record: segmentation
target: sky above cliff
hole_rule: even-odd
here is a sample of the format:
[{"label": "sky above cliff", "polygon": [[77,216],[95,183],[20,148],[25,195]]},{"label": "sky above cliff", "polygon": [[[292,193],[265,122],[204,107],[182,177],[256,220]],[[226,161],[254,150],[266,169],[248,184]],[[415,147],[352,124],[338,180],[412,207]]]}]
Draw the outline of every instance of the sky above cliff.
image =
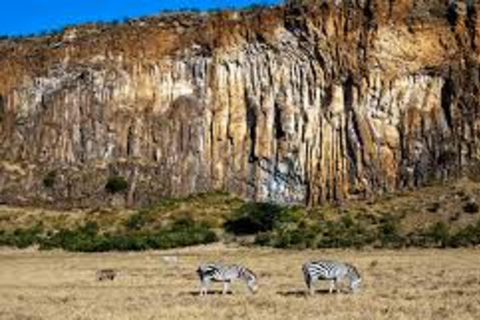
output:
[{"label": "sky above cliff", "polygon": [[262,4],[267,5],[279,3],[279,0],[162,0],[40,0],[15,0],[11,1],[3,1],[0,13],[0,35],[24,35],[61,29],[64,25],[76,24],[88,22],[121,20],[128,17],[136,17],[156,14],[161,11],[168,10],[177,10],[187,8],[193,8],[203,10],[218,8],[243,7],[255,4]]}]

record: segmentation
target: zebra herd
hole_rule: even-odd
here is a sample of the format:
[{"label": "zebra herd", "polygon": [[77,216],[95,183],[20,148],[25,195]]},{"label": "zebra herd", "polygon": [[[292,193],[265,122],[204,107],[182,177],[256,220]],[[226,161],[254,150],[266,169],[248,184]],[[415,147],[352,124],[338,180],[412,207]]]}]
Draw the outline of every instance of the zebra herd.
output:
[{"label": "zebra herd", "polygon": [[[349,287],[352,294],[356,290],[362,280],[358,271],[353,265],[343,262],[327,260],[318,260],[305,263],[302,267],[302,271],[304,279],[310,294],[314,294],[314,283],[320,280],[330,280],[330,294],[335,289],[339,292],[338,282],[344,280],[349,280]],[[233,281],[238,280],[244,281],[252,294],[258,290],[257,277],[250,269],[240,265],[223,265],[214,263],[200,265],[197,270],[201,285],[200,294],[202,296],[208,294],[208,288],[211,282],[223,282],[223,294],[227,293],[229,284]]]}]

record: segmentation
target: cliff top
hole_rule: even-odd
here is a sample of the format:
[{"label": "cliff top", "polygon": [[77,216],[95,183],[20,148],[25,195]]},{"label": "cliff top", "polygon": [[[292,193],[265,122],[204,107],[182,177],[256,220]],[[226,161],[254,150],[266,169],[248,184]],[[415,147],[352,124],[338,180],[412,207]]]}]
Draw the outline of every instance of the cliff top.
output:
[{"label": "cliff top", "polygon": [[[182,54],[186,50],[204,56],[212,56],[215,51],[238,47],[245,43],[259,41],[268,45],[276,41],[275,32],[280,28],[286,28],[294,32],[298,28],[320,28],[328,38],[336,37],[356,41],[355,37],[360,37],[360,29],[371,33],[371,39],[380,28],[391,28],[395,25],[414,33],[418,29],[427,30],[428,38],[439,36],[434,29],[440,29],[443,33],[451,26],[452,31],[461,37],[465,37],[469,28],[480,37],[480,30],[476,22],[476,11],[465,2],[460,2],[452,8],[449,0],[428,1],[400,0],[353,1],[297,0],[288,0],[284,6],[260,7],[246,10],[205,13],[188,12],[163,14],[158,16],[133,19],[121,24],[88,24],[68,27],[59,33],[36,37],[6,39],[0,40],[0,92],[7,92],[23,74],[36,75],[44,74],[49,67],[61,63],[71,62],[95,64],[95,62],[106,64],[110,61],[121,62],[127,69],[130,61],[141,62],[158,61],[159,57]],[[455,38],[453,32],[451,36],[441,36],[449,41]]]}]

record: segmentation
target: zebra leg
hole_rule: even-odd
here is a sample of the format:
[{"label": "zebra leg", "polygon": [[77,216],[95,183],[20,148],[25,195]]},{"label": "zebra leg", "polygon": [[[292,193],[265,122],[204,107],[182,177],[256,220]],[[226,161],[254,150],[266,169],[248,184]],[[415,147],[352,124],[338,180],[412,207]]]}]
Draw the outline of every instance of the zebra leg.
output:
[{"label": "zebra leg", "polygon": [[309,282],[311,283],[308,283],[308,287],[310,295],[314,295],[315,291],[313,284],[313,282]]},{"label": "zebra leg", "polygon": [[334,286],[335,288],[336,280],[331,280],[330,283],[329,293],[332,294],[333,292]]},{"label": "zebra leg", "polygon": [[200,296],[207,295],[208,291],[208,283],[209,285],[208,281],[203,280],[201,283]]},{"label": "zebra leg", "polygon": [[305,281],[308,291],[309,294],[312,295],[314,294],[313,281],[313,279],[307,274],[305,274]]},{"label": "zebra leg", "polygon": [[228,290],[228,283],[226,280],[223,284],[223,292],[222,292],[224,295],[227,294]]},{"label": "zebra leg", "polygon": [[338,279],[335,279],[334,282],[334,286],[336,290],[337,293],[340,293],[340,289],[338,285]]}]

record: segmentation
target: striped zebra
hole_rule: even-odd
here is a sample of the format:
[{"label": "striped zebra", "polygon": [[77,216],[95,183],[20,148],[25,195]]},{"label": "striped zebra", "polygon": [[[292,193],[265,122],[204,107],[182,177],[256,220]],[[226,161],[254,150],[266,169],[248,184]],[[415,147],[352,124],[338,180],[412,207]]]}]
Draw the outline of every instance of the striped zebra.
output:
[{"label": "striped zebra", "polygon": [[302,266],[302,270],[305,282],[309,290],[310,294],[314,293],[313,283],[319,280],[330,280],[330,287],[329,292],[332,293],[334,288],[339,292],[338,281],[345,279],[349,279],[349,286],[352,293],[356,291],[355,290],[362,281],[361,277],[357,269],[353,266],[347,263],[335,261],[323,260],[316,261],[308,262]]},{"label": "striped zebra", "polygon": [[196,271],[200,279],[201,285],[200,296],[207,294],[207,293],[210,282],[223,282],[223,294],[226,294],[228,290],[228,285],[235,280],[243,280],[246,284],[251,293],[255,293],[258,288],[256,275],[252,271],[245,267],[238,265],[226,265],[224,266],[220,264],[202,264]]}]

